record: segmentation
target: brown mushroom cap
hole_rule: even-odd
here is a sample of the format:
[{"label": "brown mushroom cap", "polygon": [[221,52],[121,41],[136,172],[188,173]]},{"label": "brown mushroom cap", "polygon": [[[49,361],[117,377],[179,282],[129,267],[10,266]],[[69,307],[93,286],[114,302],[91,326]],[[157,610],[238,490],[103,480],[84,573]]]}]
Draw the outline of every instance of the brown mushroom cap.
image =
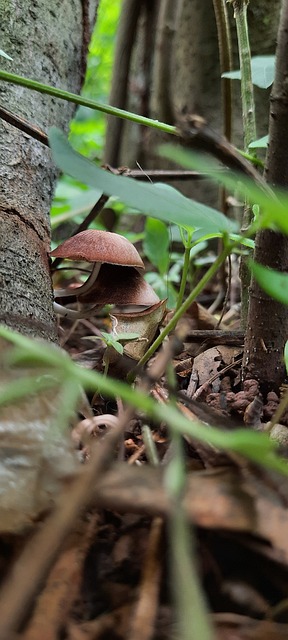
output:
[{"label": "brown mushroom cap", "polygon": [[118,265],[123,265],[143,269],[144,265],[141,258],[136,249],[129,240],[120,235],[106,231],[89,229],[75,235],[66,240],[49,254],[53,257],[66,258],[71,260],[106,263]]}]

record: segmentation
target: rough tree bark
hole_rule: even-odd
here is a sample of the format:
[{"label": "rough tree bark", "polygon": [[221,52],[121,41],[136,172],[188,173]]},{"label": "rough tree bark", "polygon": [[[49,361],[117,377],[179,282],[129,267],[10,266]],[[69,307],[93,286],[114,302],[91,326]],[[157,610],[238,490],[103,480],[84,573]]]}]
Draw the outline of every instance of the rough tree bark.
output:
[{"label": "rough tree bark", "polygon": [[[55,341],[57,337],[53,308],[48,256],[50,241],[49,210],[56,174],[51,159],[50,150],[5,122],[0,120],[0,172],[1,177],[0,196],[0,322],[5,324],[23,333]],[[16,0],[14,2],[0,2],[1,48],[13,58],[13,63],[1,58],[2,67],[13,72],[78,93],[84,76],[87,47],[95,15],[97,0]],[[55,125],[67,131],[74,109],[73,105],[2,82],[0,89],[0,97],[3,107],[27,119],[47,132],[50,126]]]},{"label": "rough tree bark", "polygon": [[[258,378],[266,390],[270,388],[279,388],[285,377],[285,369],[283,359],[284,346],[288,336],[288,315],[287,306],[279,303],[266,295],[253,278],[251,284],[247,331],[245,343],[244,364],[247,376]],[[270,184],[288,188],[288,130],[287,126],[288,114],[288,0],[283,0],[277,40],[276,63],[276,74],[270,101],[269,146],[266,161],[265,178]],[[254,258],[257,262],[282,272],[288,272],[288,237],[268,230],[263,230],[257,234],[256,238]]]}]

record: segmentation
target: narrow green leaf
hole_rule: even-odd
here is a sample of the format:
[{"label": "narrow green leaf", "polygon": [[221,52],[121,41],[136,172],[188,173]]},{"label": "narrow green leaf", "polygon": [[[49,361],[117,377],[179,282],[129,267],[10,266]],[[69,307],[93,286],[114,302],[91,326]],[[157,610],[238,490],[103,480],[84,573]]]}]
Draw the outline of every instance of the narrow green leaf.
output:
[{"label": "narrow green leaf", "polygon": [[195,152],[177,147],[174,145],[169,144],[161,146],[158,150],[159,155],[175,161],[185,168],[204,172],[210,175],[211,179],[221,184],[234,193],[236,188],[239,194],[250,202],[251,206],[257,204],[262,208],[259,217],[259,227],[277,229],[283,233],[288,235],[288,218],[287,214],[288,206],[288,201],[287,192],[277,189],[271,189],[268,184],[266,188],[260,186],[242,174],[230,171],[224,171],[220,168],[218,163],[214,160]]},{"label": "narrow green leaf", "polygon": [[153,218],[147,218],[145,226],[145,235],[143,243],[144,254],[147,256],[152,265],[158,268],[160,275],[166,273],[169,265],[169,232],[167,227],[164,222]]},{"label": "narrow green leaf", "polygon": [[207,233],[215,231],[222,232],[235,230],[235,225],[217,210],[188,199],[174,188],[161,185],[141,184],[130,178],[114,175],[98,167],[92,162],[72,149],[64,134],[53,126],[49,133],[49,142],[56,165],[64,172],[92,187],[102,189],[104,193],[110,196],[116,196],[123,202],[129,206],[135,208],[144,214],[168,222],[172,222],[187,228],[201,228]]},{"label": "narrow green leaf", "polygon": [[284,304],[288,304],[288,273],[281,273],[254,262],[251,262],[250,266],[253,274],[263,290],[271,297],[275,299]]},{"label": "narrow green leaf", "polygon": [[[88,390],[94,391],[98,389],[109,397],[121,397],[124,402],[147,414],[151,419],[166,423],[175,432],[188,435],[201,441],[207,442],[222,449],[235,451],[268,468],[275,469],[288,476],[288,463],[277,456],[277,445],[269,439],[267,434],[253,432],[246,429],[238,429],[232,432],[210,427],[188,419],[171,403],[162,405],[156,402],[153,398],[136,388],[131,388],[127,383],[106,377],[95,371],[90,371],[75,364],[69,358],[62,350],[54,348],[44,341],[34,340],[10,330],[4,326],[0,325],[0,337],[12,342],[17,348],[23,349],[23,361],[38,364],[42,359],[42,365],[50,375],[48,380],[54,385],[54,374],[58,385],[64,380],[74,380]],[[35,387],[34,382],[36,377],[26,378],[27,384],[24,393],[19,387],[10,389],[10,401],[13,402],[13,394],[18,395],[18,399],[34,391]],[[5,390],[9,393],[9,388],[6,388],[0,396],[0,402],[6,402]],[[41,376],[38,384],[45,382],[45,376]]]}]

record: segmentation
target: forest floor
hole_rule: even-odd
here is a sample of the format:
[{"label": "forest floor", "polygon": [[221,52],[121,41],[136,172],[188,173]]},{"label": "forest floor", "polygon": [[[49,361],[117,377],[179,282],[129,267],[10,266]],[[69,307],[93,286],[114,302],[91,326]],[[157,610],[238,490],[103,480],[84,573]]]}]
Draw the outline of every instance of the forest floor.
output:
[{"label": "forest floor", "polygon": [[[143,433],[144,417],[131,410],[128,416],[120,400],[113,402],[97,393],[88,399],[93,414],[81,410],[71,435],[84,467],[96,455],[102,471],[86,485],[92,496],[84,513],[69,525],[65,519],[69,510],[82,495],[77,482],[67,486],[63,510],[40,519],[35,533],[28,531],[25,536],[7,536],[0,542],[2,573],[8,575],[4,607],[6,627],[1,626],[1,604],[0,609],[0,638],[34,640],[175,640],[181,636],[172,601],[169,531],[167,526],[172,506],[165,488],[165,468],[173,454],[166,425],[148,424],[149,432],[155,446],[156,459],[151,459]],[[288,637],[288,482],[286,478],[246,461],[240,456],[221,452],[214,447],[186,436],[184,443],[187,480],[182,499],[183,509],[194,533],[198,570],[217,640],[281,640]],[[241,382],[241,365],[243,338],[236,312],[228,314],[220,321],[199,304],[194,303],[185,319],[185,336],[183,344],[175,339],[166,360],[172,362],[177,384],[173,390],[174,400],[185,417],[230,430],[240,427],[267,430],[278,440],[282,458],[287,457],[288,414],[283,416],[280,427],[270,423],[279,404],[279,397],[272,390],[264,399],[255,380]],[[95,319],[62,322],[59,326],[60,342],[73,359],[88,369],[103,370],[104,345],[99,341],[89,342],[89,338],[109,329],[108,318],[100,317]],[[151,396],[164,404],[172,393],[164,373],[149,378],[149,372],[159,355],[147,367]],[[109,374],[123,380],[134,363],[130,358],[120,356],[110,365]],[[7,629],[13,629],[13,616],[23,617],[23,607],[26,613],[20,631],[7,635]],[[122,420],[122,437],[121,444],[109,440],[109,436]],[[9,572],[20,575],[16,590],[9,589]]]}]

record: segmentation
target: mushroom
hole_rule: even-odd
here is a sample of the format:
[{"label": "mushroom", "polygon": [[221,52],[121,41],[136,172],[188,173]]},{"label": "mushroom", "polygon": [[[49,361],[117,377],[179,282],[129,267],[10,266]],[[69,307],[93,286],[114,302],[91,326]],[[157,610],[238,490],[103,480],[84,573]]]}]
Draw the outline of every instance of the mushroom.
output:
[{"label": "mushroom", "polygon": [[66,289],[55,289],[55,298],[72,296],[82,303],[93,303],[92,307],[79,312],[66,309],[55,303],[55,312],[74,318],[83,316],[85,312],[89,315],[96,308],[105,304],[136,305],[150,306],[158,302],[159,298],[137,270],[144,270],[144,264],[136,249],[125,237],[111,232],[95,230],[86,230],[66,240],[50,253],[51,257],[85,261],[93,263],[91,274],[83,285]]}]

